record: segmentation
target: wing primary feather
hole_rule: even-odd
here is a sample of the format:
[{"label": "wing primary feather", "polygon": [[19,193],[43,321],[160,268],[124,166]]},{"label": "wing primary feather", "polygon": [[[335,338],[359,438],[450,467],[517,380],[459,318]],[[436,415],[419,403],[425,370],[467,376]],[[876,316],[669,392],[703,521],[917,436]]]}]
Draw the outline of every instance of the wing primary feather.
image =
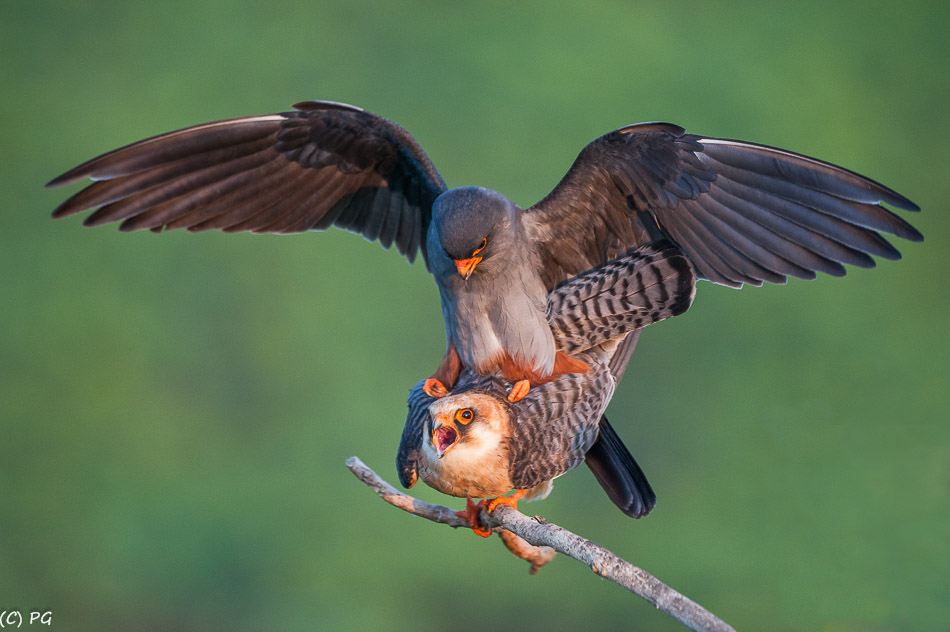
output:
[{"label": "wing primary feather", "polygon": [[[685,213],[696,227],[705,230],[711,248],[721,254],[734,269],[758,281],[767,281],[778,284],[786,283],[786,273],[777,272],[759,261],[756,257],[767,258],[767,252],[739,234],[729,226],[708,213]],[[811,279],[815,278],[815,273],[799,268],[802,278]]]},{"label": "wing primary feather", "polygon": [[364,239],[371,241],[379,240],[384,249],[389,247],[379,238],[388,217],[386,211],[375,208],[374,205],[366,202],[366,196],[360,196],[359,192],[372,191],[372,188],[362,188],[350,198],[348,207],[362,209],[360,217],[355,221],[363,227],[360,231]]},{"label": "wing primary feather", "polygon": [[[351,192],[357,179],[361,180],[366,178],[369,174],[360,174],[356,178],[352,175],[337,172],[331,181],[326,196],[312,211],[312,215],[305,219],[303,223],[295,227],[300,230],[317,230],[333,225],[351,232],[360,233],[360,227],[347,221],[346,217],[341,217],[346,208],[346,203],[339,202]],[[320,221],[311,221],[313,216],[320,216]]]},{"label": "wing primary feather", "polygon": [[225,192],[250,184],[254,179],[274,173],[281,167],[280,157],[275,155],[263,161],[259,156],[251,155],[225,165],[218,165],[205,168],[160,187],[156,187],[136,194],[102,207],[86,219],[87,223],[96,224],[130,218],[166,204],[170,206],[177,205],[188,213],[199,205],[215,198]]},{"label": "wing primary feather", "polygon": [[104,205],[160,186],[170,182],[179,177],[185,177],[201,168],[230,162],[248,155],[257,154],[270,146],[272,138],[267,137],[234,146],[185,157],[131,174],[109,179],[97,181],[71,197],[52,212],[54,218],[64,217],[88,209]]},{"label": "wing primary feather", "polygon": [[[353,198],[350,197],[338,203],[343,205],[342,210],[334,224],[339,227],[360,234],[369,241],[373,241],[377,239],[381,222],[385,219],[385,214],[373,214],[372,207],[364,204],[353,204]],[[370,174],[366,174],[363,178],[359,178],[360,187]]]},{"label": "wing primary feather", "polygon": [[[194,232],[210,230],[222,230],[228,232],[232,227],[247,224],[251,230],[287,212],[286,208],[300,189],[299,185],[304,184],[309,175],[302,169],[296,169],[294,174],[285,176],[281,187],[269,187],[262,183],[251,190],[245,189],[237,190],[177,221],[169,224],[169,228],[187,227],[189,231]],[[287,190],[292,192],[288,198]]]},{"label": "wing primary feather", "polygon": [[249,205],[239,202],[233,209],[202,225],[202,229],[216,229],[228,233],[243,231],[260,232],[279,232],[267,229],[273,224],[285,217],[299,205],[301,200],[311,194],[309,187],[314,176],[305,169],[295,169],[294,173],[286,175],[286,186],[276,187],[273,194],[259,200],[257,204]]},{"label": "wing primary feather", "polygon": [[775,178],[781,178],[812,189],[830,192],[837,196],[854,201],[875,203],[882,201],[901,209],[911,211],[920,211],[919,207],[910,200],[887,187],[871,179],[839,166],[800,154],[764,145],[728,139],[698,138],[704,148],[703,153],[723,164],[729,165],[743,171],[752,172]]},{"label": "wing primary feather", "polygon": [[881,247],[877,240],[884,240],[871,231],[828,216],[820,216],[799,205],[759,192],[751,192],[732,182],[722,181],[709,192],[710,203],[715,203],[730,211],[745,217],[781,236],[830,260],[862,267],[874,267],[874,261],[867,253],[888,256],[888,250]]},{"label": "wing primary feather", "polygon": [[[145,192],[101,208],[97,212],[108,216],[111,221],[127,217],[119,229],[124,232],[157,226],[180,215],[189,213],[201,206],[224,196],[253,185],[259,178],[266,178],[281,168],[283,159],[276,155],[271,160],[231,174],[227,168],[209,168],[196,173],[193,177],[183,178],[170,185]],[[156,216],[162,220],[156,223]]]},{"label": "wing primary feather", "polygon": [[426,236],[424,233],[424,227],[418,225],[417,219],[409,213],[401,213],[399,227],[395,239],[398,251],[408,257],[411,263],[414,259],[415,253],[421,244],[424,253],[424,247]]},{"label": "wing primary feather", "polygon": [[379,239],[381,244],[385,249],[389,249],[396,238],[400,226],[402,213],[407,213],[406,209],[402,209],[401,214],[390,214],[385,212],[384,207],[388,209],[388,199],[389,193],[381,187],[377,187],[374,191],[373,200],[371,204],[373,208],[373,212],[384,213],[385,220],[380,230]]},{"label": "wing primary feather", "polygon": [[[735,274],[729,266],[697,239],[691,229],[680,221],[674,216],[665,223],[671,238],[676,240],[677,246],[685,250],[689,248],[690,259],[695,267],[700,278],[735,289],[741,288],[744,282],[734,278]],[[727,277],[718,271],[721,269],[730,270],[731,276]],[[695,242],[696,246],[689,246]]]},{"label": "wing primary feather", "polygon": [[[206,166],[183,175],[171,181],[128,193],[115,201],[104,205],[85,219],[84,226],[95,226],[132,216],[198,189],[232,178],[240,177],[251,172],[258,173],[260,169],[273,167],[276,163],[276,156],[250,154],[225,163]],[[58,217],[71,214],[84,208],[67,208],[72,202],[72,198],[59,208],[66,206],[62,213],[54,212],[54,216]],[[121,178],[110,182],[118,183],[125,179]]]},{"label": "wing primary feather", "polygon": [[243,223],[229,227],[225,232],[236,232],[244,230],[249,230],[260,233],[273,233],[286,234],[296,232],[301,232],[305,228],[299,228],[299,224],[306,221],[313,221],[315,216],[313,210],[325,195],[324,187],[336,176],[336,170],[332,167],[325,167],[317,170],[305,169],[309,176],[288,199],[284,211],[278,215],[264,219],[253,216]]},{"label": "wing primary feather", "polygon": [[[847,195],[851,189],[840,192],[834,189],[818,189],[793,179],[797,172],[789,174],[786,179],[743,169],[722,163],[707,154],[700,154],[701,158],[721,176],[752,188],[768,192],[776,196],[805,206],[825,215],[830,215],[854,224],[875,230],[887,232],[912,241],[920,241],[923,237],[911,225],[893,213],[878,205],[879,196],[869,195]],[[807,176],[813,172],[804,171]]]},{"label": "wing primary feather", "polygon": [[308,223],[306,228],[312,230],[323,230],[331,226],[335,226],[350,232],[359,233],[362,226],[360,217],[362,210],[352,204],[352,192],[367,178],[368,174],[356,173],[337,173],[333,177],[330,185],[334,194],[332,198],[321,204],[329,207],[318,221]]},{"label": "wing primary feather", "polygon": [[[737,269],[731,249],[709,233],[707,229],[689,213],[671,214],[670,220],[663,220],[673,237],[683,250],[692,256],[697,252],[702,262],[709,265],[702,275],[709,280],[736,288],[741,287],[743,283],[759,286],[763,281]],[[720,280],[708,276],[709,272]],[[698,267],[702,270],[703,266],[697,262]]]},{"label": "wing primary feather", "polygon": [[724,207],[712,197],[704,200],[701,209],[698,202],[684,203],[684,210],[693,207],[693,212],[700,214],[704,212],[718,223],[718,227],[711,227],[717,234],[721,234],[749,257],[768,269],[778,273],[810,279],[815,277],[814,271],[821,271],[834,276],[844,276],[845,270],[841,264],[827,259],[773,232],[753,221]]},{"label": "wing primary feather", "polygon": [[108,179],[130,174],[188,156],[259,139],[274,134],[284,118],[281,114],[231,119],[199,125],[152,137],[112,151],[90,160],[70,170],[49,182],[46,186],[51,188],[70,184],[85,178],[97,180]]}]

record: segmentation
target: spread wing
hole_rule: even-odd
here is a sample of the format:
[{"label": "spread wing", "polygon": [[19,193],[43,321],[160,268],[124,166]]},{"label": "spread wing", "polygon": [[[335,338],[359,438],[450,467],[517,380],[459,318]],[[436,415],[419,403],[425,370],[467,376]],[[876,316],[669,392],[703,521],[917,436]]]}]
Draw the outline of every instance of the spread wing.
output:
[{"label": "spread wing", "polygon": [[57,218],[98,207],[84,222],[89,227],[121,220],[120,230],[187,228],[191,231],[218,229],[228,232],[294,233],[337,226],[380,242],[387,250],[392,244],[412,262],[420,249],[425,254],[425,237],[434,200],[446,186],[422,149],[406,131],[390,121],[353,106],[329,102],[296,103],[294,111],[212,122],[153,137],[97,157],[52,180],[47,187],[57,187],[88,178],[96,181],[61,204],[52,215]]},{"label": "spread wing", "polygon": [[734,140],[702,137],[665,122],[631,125],[606,134],[583,149],[571,168],[551,193],[525,213],[524,220],[544,259],[544,278],[550,287],[636,246],[665,239],[671,240],[688,256],[702,278],[731,287],[784,282],[789,275],[809,279],[819,271],[838,276],[846,274],[842,264],[873,267],[872,255],[896,260],[901,254],[879,233],[888,233],[917,242],[923,238],[917,230],[882,206],[881,202],[909,211],[920,210],[913,202],[878,183],[843,168],[780,149]]}]

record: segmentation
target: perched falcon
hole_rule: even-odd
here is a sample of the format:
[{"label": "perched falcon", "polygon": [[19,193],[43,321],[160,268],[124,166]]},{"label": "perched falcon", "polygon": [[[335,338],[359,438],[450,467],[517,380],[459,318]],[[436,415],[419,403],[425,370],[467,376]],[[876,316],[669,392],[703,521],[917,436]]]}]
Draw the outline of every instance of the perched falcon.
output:
[{"label": "perched falcon", "polygon": [[52,214],[59,217],[98,207],[84,222],[90,226],[121,220],[120,230],[177,228],[284,233],[340,227],[396,248],[411,261],[420,250],[440,290],[447,335],[447,353],[426,389],[437,396],[453,386],[463,366],[485,375],[499,369],[517,387],[512,399],[561,374],[585,371],[586,363],[557,351],[545,314],[546,294],[561,282],[644,244],[668,239],[684,252],[702,279],[733,287],[785,282],[787,275],[813,279],[818,271],[838,276],[845,274],[844,264],[872,267],[872,255],[896,260],[900,255],[880,232],[919,242],[921,234],[881,204],[914,211],[919,207],[887,187],[845,169],[791,152],[742,141],[705,137],[668,123],[635,124],[612,131],[587,145],[552,193],[525,211],[497,192],[477,187],[449,189],[418,144],[398,125],[359,108],[332,102],[303,102],[288,112],[213,122],[157,136],[97,157],[52,180],[47,186],[63,186],[88,177],[97,181],[65,201]]},{"label": "perched falcon", "polygon": [[422,381],[410,391],[409,411],[396,459],[401,484],[410,488],[418,478],[444,493],[469,499],[500,496],[516,489],[514,496],[496,499],[513,505],[519,498],[532,499],[548,495],[554,479],[585,461],[615,504],[629,516],[640,517],[651,511],[656,499],[642,471],[603,415],[642,327],[685,311],[691,303],[695,288],[695,274],[680,250],[666,244],[655,250],[649,245],[570,280],[549,294],[546,311],[557,347],[591,366],[585,373],[566,375],[533,389],[515,404],[505,396],[508,385],[500,371],[486,376],[465,368],[452,394],[436,399],[424,393]]}]

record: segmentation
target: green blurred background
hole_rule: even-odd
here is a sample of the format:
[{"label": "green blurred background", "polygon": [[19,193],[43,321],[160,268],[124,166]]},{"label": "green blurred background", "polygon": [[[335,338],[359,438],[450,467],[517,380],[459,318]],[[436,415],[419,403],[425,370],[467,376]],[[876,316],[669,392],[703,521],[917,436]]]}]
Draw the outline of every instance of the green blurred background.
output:
[{"label": "green blurred background", "polygon": [[[950,385],[946,241],[948,234],[948,3],[744,3],[718,6],[707,2],[518,3],[212,2],[5,2],[0,3],[0,198],[3,208],[0,254],[0,609],[52,610],[54,627],[65,630],[454,629],[681,629],[649,605],[563,556],[533,576],[499,544],[413,518],[381,503],[343,467],[354,454],[392,481],[408,387],[435,369],[444,345],[437,291],[424,269],[343,231],[285,237],[211,234],[120,234],[113,228],[83,229],[79,218],[51,221],[48,213],[72,191],[44,191],[44,182],[93,155],[147,136],[214,119],[287,110],[296,100],[329,99],[357,104],[399,122],[418,138],[450,186],[480,183],[528,206],[550,191],[586,142],[625,123],[664,119],[705,134],[754,140],[821,157],[880,180],[916,201],[925,211],[909,218],[928,238],[923,244],[898,243],[906,258],[846,276],[737,292],[703,283],[690,313],[647,330],[610,413],[659,494],[659,505],[649,518],[633,522],[614,508],[584,467],[562,478],[548,501],[524,507],[611,548],[744,630],[946,630],[950,625]],[[416,490],[424,500],[462,505],[427,488]]]}]

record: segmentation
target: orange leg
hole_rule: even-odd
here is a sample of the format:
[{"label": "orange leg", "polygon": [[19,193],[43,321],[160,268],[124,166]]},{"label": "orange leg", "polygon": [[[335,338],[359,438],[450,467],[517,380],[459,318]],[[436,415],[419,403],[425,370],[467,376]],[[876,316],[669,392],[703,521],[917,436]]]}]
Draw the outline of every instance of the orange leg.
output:
[{"label": "orange leg", "polygon": [[481,501],[477,504],[473,502],[471,498],[466,498],[466,510],[455,512],[456,516],[467,519],[475,534],[486,538],[491,536],[491,529],[485,529],[481,527],[480,518],[480,511],[486,501]]},{"label": "orange leg", "polygon": [[447,396],[449,392],[442,383],[442,382],[435,378],[428,378],[423,385],[423,391],[431,397],[437,399]]},{"label": "orange leg", "polygon": [[521,400],[527,395],[530,389],[552,381],[565,374],[572,373],[585,373],[590,370],[590,366],[586,363],[571,357],[558,350],[556,354],[553,370],[550,375],[541,375],[528,366],[523,364],[506,354],[502,357],[500,368],[507,380],[514,383],[507,399],[513,403]]},{"label": "orange leg", "polygon": [[510,496],[503,496],[495,498],[488,503],[487,510],[490,515],[499,504],[504,504],[516,509],[518,501],[529,491],[525,489],[518,489]]},{"label": "orange leg", "polygon": [[436,372],[431,378],[427,379],[423,387],[424,392],[431,397],[436,398],[440,398],[449,394],[450,389],[454,387],[462,368],[461,361],[453,342],[449,341],[446,353]]}]

